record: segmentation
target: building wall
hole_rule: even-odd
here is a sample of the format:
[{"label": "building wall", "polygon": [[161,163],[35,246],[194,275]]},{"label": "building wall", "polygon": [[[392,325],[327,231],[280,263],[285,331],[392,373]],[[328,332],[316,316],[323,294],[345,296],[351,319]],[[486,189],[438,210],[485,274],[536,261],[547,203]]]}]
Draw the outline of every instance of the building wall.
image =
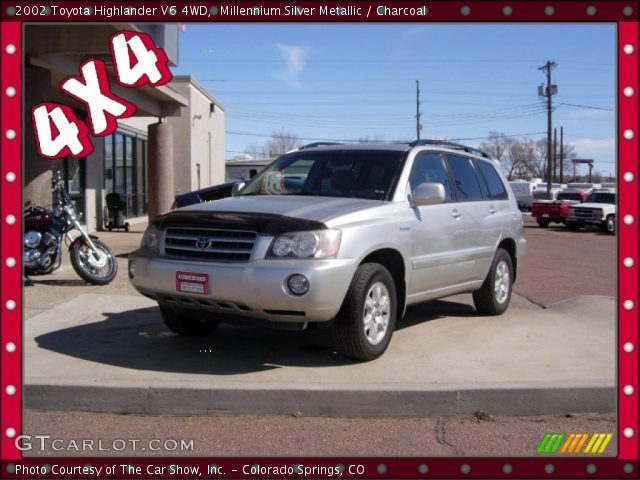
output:
[{"label": "building wall", "polygon": [[213,117],[213,123],[212,140],[213,144],[212,157],[212,185],[222,183],[225,181],[226,172],[225,171],[225,150],[226,146],[225,141],[225,134],[226,122],[224,110],[216,105]]},{"label": "building wall", "polygon": [[[174,175],[176,190],[182,193],[221,183],[225,181],[225,161],[224,157],[225,145],[224,140],[225,120],[224,111],[211,96],[204,93],[201,86],[191,77],[187,76],[174,77],[172,87],[189,99],[189,106],[184,108],[182,117],[169,117],[168,122],[173,125],[175,132],[190,132],[190,135],[175,135],[174,142],[174,154],[176,161],[176,169]],[[200,172],[200,185],[198,185],[198,163]],[[215,106],[212,113],[211,109],[212,102]]]}]

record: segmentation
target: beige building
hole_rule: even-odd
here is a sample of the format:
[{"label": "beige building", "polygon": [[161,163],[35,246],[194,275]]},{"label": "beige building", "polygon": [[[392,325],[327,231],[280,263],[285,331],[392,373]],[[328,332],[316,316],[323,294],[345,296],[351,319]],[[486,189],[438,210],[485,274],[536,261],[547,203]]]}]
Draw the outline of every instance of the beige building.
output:
[{"label": "beige building", "polygon": [[118,131],[105,137],[90,137],[95,149],[87,158],[74,159],[70,157],[54,161],[42,158],[38,154],[31,120],[25,118],[24,183],[23,199],[42,205],[51,204],[50,180],[53,170],[60,170],[65,179],[68,192],[80,211],[89,230],[100,230],[105,224],[105,196],[112,191],[126,195],[127,205],[125,214],[130,223],[142,222],[170,208],[176,193],[210,185],[224,180],[224,110],[221,104],[191,76],[180,76],[160,87],[125,88],[115,82],[108,38],[117,30],[137,30],[149,34],[157,46],[165,49],[171,67],[178,64],[178,30],[176,25],[148,24],[66,25],[30,25],[25,27],[24,92],[25,111],[29,112],[37,103],[54,102],[70,106],[79,119],[86,119],[85,106],[60,91],[58,84],[69,74],[78,74],[80,63],[91,57],[105,61],[110,77],[110,86],[114,94],[136,105],[135,116],[118,122]]}]

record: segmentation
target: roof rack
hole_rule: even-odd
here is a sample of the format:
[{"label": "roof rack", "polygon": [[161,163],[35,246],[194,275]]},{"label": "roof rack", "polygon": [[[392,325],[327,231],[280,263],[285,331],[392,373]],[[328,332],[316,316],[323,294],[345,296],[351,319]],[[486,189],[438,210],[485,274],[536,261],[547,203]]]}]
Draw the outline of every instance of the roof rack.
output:
[{"label": "roof rack", "polygon": [[439,145],[448,147],[454,149],[463,150],[470,153],[475,153],[481,156],[490,159],[494,159],[488,154],[478,149],[460,144],[440,140],[422,139],[411,142],[409,145],[413,147],[423,145]]},{"label": "roof rack", "polygon": [[299,150],[316,147],[320,146],[341,145],[343,144],[339,142],[315,142],[299,147],[298,151]]}]

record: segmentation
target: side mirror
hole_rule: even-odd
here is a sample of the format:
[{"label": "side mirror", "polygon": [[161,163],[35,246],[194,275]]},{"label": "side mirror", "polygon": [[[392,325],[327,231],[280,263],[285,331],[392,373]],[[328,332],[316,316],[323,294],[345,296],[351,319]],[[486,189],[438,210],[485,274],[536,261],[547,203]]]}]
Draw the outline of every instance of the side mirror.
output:
[{"label": "side mirror", "polygon": [[245,181],[239,181],[235,183],[234,183],[232,187],[231,196],[237,196],[240,191],[245,187],[246,183]]},{"label": "side mirror", "polygon": [[413,207],[443,203],[445,200],[445,194],[444,185],[440,183],[420,183],[415,189],[412,194],[411,203]]}]

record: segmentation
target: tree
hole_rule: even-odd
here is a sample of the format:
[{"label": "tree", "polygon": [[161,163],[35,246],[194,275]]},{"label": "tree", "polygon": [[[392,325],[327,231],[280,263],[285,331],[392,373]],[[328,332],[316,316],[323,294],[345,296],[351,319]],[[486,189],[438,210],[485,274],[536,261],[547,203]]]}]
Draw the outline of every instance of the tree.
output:
[{"label": "tree", "polygon": [[[517,139],[508,136],[501,132],[490,131],[486,140],[480,144],[480,149],[489,153],[500,162],[510,181],[515,177],[530,177],[546,179],[547,175],[547,138],[533,140],[529,138]],[[563,147],[563,166],[566,178],[570,173],[572,167],[571,160],[576,157],[575,149],[573,145],[565,143]],[[560,162],[560,146],[557,145],[556,160]],[[559,176],[559,164],[556,169],[556,175]]]},{"label": "tree", "polygon": [[496,159],[501,162],[504,158],[507,147],[508,138],[503,132],[492,131],[488,134],[486,142],[482,142],[479,147],[480,149],[488,153]]},{"label": "tree", "polygon": [[287,130],[282,129],[274,131],[269,139],[263,142],[253,142],[247,145],[245,149],[245,153],[252,155],[256,158],[274,158],[298,147],[302,144],[294,133]]}]

